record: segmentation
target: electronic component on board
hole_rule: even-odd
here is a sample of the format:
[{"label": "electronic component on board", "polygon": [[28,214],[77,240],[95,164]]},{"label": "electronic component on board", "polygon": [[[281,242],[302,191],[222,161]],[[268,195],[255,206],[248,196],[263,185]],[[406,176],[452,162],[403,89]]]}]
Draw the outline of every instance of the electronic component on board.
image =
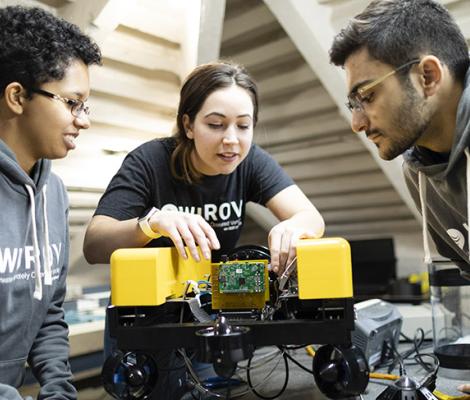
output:
[{"label": "electronic component on board", "polygon": [[228,263],[222,263],[219,268],[218,281],[219,279],[219,293],[264,293],[265,289],[265,264],[262,262],[230,262]]}]

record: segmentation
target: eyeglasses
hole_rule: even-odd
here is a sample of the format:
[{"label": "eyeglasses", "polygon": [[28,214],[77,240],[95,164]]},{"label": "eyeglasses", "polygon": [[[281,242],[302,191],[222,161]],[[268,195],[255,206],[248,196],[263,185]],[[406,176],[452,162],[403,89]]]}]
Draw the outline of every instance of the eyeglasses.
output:
[{"label": "eyeglasses", "polygon": [[71,99],[60,96],[41,89],[30,89],[31,92],[51,98],[57,100],[61,101],[69,107],[71,112],[74,117],[80,117],[83,112],[85,115],[89,115],[90,111],[89,107],[82,101],[78,99]]},{"label": "eyeglasses", "polygon": [[383,76],[376,79],[371,82],[360,87],[349,95],[346,105],[350,111],[363,112],[364,110],[364,102],[367,101],[367,93],[373,88],[384,81],[384,80],[398,72],[412,65],[420,62],[419,58],[403,64],[394,70],[388,73]]}]

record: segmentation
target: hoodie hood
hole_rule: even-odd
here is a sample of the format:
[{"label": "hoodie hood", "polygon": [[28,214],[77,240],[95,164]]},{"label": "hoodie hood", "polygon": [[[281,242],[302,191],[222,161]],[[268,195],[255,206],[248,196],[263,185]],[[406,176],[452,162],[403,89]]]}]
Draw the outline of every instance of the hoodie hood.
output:
[{"label": "hoodie hood", "polygon": [[20,166],[15,155],[9,147],[0,138],[0,172],[6,176],[13,183],[17,185],[27,185],[35,189],[35,191],[40,191],[46,183],[51,171],[51,161],[46,159],[42,159],[37,162],[33,169],[31,178]]},{"label": "hoodie hood", "polygon": [[431,257],[428,236],[432,237],[438,251],[443,256],[459,262],[459,266],[469,274],[470,270],[469,245],[470,241],[470,231],[467,218],[470,214],[470,200],[468,196],[470,192],[470,153],[468,149],[470,142],[470,70],[466,73],[464,89],[457,110],[453,145],[449,157],[415,146],[404,153],[404,171],[406,183],[415,202],[423,217],[423,244],[426,263],[431,263]]},{"label": "hoodie hood", "polygon": [[408,163],[408,167],[416,172],[422,172],[427,176],[437,180],[442,180],[449,176],[455,168],[459,168],[459,164],[465,159],[465,149],[470,145],[470,68],[466,74],[462,95],[458,105],[456,117],[456,125],[453,144],[448,159],[444,160],[436,160],[436,154],[426,149],[415,146],[407,150],[403,155],[404,159]]}]

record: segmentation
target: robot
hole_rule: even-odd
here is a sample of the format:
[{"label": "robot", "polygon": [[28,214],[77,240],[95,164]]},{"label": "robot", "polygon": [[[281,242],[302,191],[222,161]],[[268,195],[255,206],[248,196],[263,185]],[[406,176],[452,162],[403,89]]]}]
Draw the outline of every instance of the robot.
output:
[{"label": "robot", "polygon": [[276,345],[302,345],[314,343],[324,345],[318,349],[312,363],[312,372],[318,387],[328,397],[334,399],[359,396],[368,385],[369,371],[366,359],[360,350],[351,344],[351,333],[354,329],[354,316],[350,246],[343,238],[302,239],[297,246],[295,264],[289,265],[280,277],[269,271],[270,255],[266,248],[258,246],[243,246],[235,249],[218,263],[180,258],[175,248],[118,249],[111,257],[111,305],[108,310],[110,333],[116,340],[119,351],[106,360],[103,369],[104,388],[117,399],[157,399],[155,392],[159,382],[158,352],[180,349],[192,386],[208,392],[194,374],[187,351],[200,361],[213,364],[215,372],[228,380],[234,373],[240,360],[251,360],[255,348]]}]

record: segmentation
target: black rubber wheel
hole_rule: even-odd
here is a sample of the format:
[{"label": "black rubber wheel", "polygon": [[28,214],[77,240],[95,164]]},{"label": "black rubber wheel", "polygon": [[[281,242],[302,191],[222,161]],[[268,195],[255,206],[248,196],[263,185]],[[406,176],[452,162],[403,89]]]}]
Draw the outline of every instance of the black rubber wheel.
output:
[{"label": "black rubber wheel", "polygon": [[334,399],[341,399],[361,395],[365,390],[369,381],[369,368],[365,357],[360,349],[354,346],[342,346],[326,345],[319,348],[314,357],[313,362],[313,372],[316,383],[320,391],[329,398]]},{"label": "black rubber wheel", "polygon": [[112,355],[107,358],[103,366],[102,375],[103,385],[107,393],[118,399],[147,399],[155,387],[158,379],[157,367],[154,360],[150,355],[143,353],[124,353],[120,351],[115,351]]}]

